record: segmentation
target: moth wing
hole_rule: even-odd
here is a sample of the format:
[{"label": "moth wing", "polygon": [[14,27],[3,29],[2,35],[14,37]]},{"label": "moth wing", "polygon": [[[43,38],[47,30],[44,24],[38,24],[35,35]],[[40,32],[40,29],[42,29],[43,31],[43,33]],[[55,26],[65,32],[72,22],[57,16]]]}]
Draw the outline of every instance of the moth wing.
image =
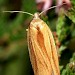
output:
[{"label": "moth wing", "polygon": [[46,25],[48,33],[51,45],[52,53],[53,60],[55,65],[54,65],[56,68],[57,69],[53,71],[56,71],[57,74],[60,75],[60,71],[59,66],[58,56],[56,48],[54,39],[51,31],[49,27],[47,26]]}]

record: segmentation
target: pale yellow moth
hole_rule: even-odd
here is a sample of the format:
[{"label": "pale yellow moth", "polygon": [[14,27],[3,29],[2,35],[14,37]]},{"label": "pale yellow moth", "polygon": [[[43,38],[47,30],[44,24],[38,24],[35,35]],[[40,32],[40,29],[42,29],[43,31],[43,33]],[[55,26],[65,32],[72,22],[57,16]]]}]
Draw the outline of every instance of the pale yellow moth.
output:
[{"label": "pale yellow moth", "polygon": [[34,75],[60,75],[59,65],[57,52],[55,44],[52,33],[48,26],[44,21],[40,19],[38,14],[36,12],[34,16],[34,17],[29,26],[27,34],[28,41],[28,45],[30,57],[31,63],[34,71]]},{"label": "pale yellow moth", "polygon": [[[26,13],[30,15],[34,16],[34,17],[29,26],[27,30],[27,35],[28,43],[28,47],[29,51],[30,59],[34,73],[34,75],[60,75],[59,63],[58,58],[57,52],[53,36],[51,31],[48,26],[43,20],[39,18],[39,14],[40,15],[44,12],[46,11],[46,10],[40,13],[40,14],[35,13],[34,15],[30,13],[21,11],[3,11],[6,12],[11,12],[11,13],[13,12],[17,12]],[[58,6],[54,6],[48,9],[47,10],[51,9],[52,8],[56,7]]]}]

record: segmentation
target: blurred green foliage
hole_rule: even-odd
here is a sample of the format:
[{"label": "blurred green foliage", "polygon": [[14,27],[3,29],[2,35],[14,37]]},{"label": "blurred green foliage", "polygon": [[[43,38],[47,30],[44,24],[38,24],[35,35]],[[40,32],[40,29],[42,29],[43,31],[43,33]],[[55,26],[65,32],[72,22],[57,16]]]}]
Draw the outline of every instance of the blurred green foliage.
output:
[{"label": "blurred green foliage", "polygon": [[[27,43],[26,29],[27,29],[29,24],[32,19],[32,17],[26,14],[18,13],[4,13],[1,11],[8,10],[20,10],[29,12],[33,14],[37,11],[36,9],[36,5],[35,0],[0,0],[0,75],[33,75],[32,67],[31,66],[28,52]],[[51,29],[57,33],[60,44],[59,50],[58,51],[60,55],[60,65],[61,75],[74,75],[75,73],[75,0],[71,0],[72,4],[72,8],[70,10],[66,11],[65,12],[63,8],[60,9],[61,12],[62,10],[62,14],[60,11],[58,14],[58,16],[56,15],[54,10],[56,9],[54,9],[50,10],[47,15],[48,16],[42,16],[42,19],[48,24]]]}]

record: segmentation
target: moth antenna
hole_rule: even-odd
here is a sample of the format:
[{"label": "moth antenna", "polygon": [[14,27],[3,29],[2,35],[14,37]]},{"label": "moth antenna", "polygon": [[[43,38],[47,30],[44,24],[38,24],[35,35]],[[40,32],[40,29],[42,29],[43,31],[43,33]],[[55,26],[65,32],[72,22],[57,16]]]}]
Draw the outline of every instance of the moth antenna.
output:
[{"label": "moth antenna", "polygon": [[53,6],[43,11],[39,14],[39,16],[45,12],[45,11],[58,7],[66,4],[67,3],[63,3],[62,5]]},{"label": "moth antenna", "polygon": [[25,13],[29,15],[34,16],[34,15],[28,12],[20,11],[2,11],[4,12],[15,13],[13,12],[18,13],[16,12],[21,13]]}]

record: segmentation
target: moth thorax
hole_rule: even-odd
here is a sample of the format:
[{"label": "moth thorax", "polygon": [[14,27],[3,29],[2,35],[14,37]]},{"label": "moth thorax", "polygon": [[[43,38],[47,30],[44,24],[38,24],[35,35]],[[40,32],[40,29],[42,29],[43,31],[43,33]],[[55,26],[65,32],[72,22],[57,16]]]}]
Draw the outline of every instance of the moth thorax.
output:
[{"label": "moth thorax", "polygon": [[34,14],[34,18],[36,19],[39,18],[39,13],[38,12]]}]

